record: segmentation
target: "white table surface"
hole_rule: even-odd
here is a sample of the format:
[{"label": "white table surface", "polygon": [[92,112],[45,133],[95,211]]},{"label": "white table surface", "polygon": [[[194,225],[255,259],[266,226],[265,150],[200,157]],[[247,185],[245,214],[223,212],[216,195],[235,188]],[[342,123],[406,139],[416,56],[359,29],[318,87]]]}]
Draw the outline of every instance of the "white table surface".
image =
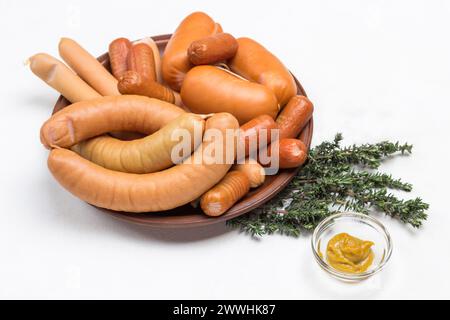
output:
[{"label": "white table surface", "polygon": [[[0,237],[0,298],[165,298],[220,299],[261,298],[274,299],[333,298],[450,298],[450,214],[448,210],[448,187],[450,82],[449,1],[238,1],[203,1],[34,1],[0,0],[1,63],[0,92],[0,194],[1,202]],[[310,233],[297,239],[281,236],[269,236],[257,241],[221,225],[186,231],[155,231],[117,221],[76,199],[55,182],[46,168],[47,151],[40,145],[38,133],[41,125],[49,116],[57,94],[32,75],[22,62],[30,55],[41,51],[57,55],[57,43],[61,36],[73,37],[95,55],[105,52],[110,41],[119,36],[135,38],[172,32],[184,16],[195,10],[203,10],[220,22],[225,30],[237,36],[250,36],[261,42],[279,56],[300,80],[316,107],[313,144],[332,138],[336,132],[343,132],[346,143],[374,142],[386,139],[405,141],[414,144],[414,155],[389,161],[381,169],[414,184],[414,191],[404,197],[420,196],[431,204],[428,220],[422,229],[415,230],[387,217],[381,218],[392,234],[395,248],[390,263],[382,273],[365,282],[349,285],[330,278],[315,264],[310,247]]]}]

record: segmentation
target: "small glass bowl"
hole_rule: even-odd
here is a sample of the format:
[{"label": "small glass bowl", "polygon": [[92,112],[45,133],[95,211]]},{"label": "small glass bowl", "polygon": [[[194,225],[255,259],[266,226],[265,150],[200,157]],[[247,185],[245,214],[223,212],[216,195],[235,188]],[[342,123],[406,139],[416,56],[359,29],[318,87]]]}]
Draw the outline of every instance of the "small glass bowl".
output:
[{"label": "small glass bowl", "polygon": [[[389,233],[380,221],[374,218],[364,214],[349,212],[343,212],[331,216],[323,220],[315,229],[312,236],[311,243],[314,256],[319,266],[333,276],[341,280],[348,281],[357,281],[366,279],[382,270],[391,257],[393,246],[391,238]],[[374,259],[372,264],[366,272],[358,273],[348,273],[340,271],[332,267],[326,260],[326,248],[329,240],[338,233],[347,233],[360,239],[374,242],[372,249],[374,253]]]}]

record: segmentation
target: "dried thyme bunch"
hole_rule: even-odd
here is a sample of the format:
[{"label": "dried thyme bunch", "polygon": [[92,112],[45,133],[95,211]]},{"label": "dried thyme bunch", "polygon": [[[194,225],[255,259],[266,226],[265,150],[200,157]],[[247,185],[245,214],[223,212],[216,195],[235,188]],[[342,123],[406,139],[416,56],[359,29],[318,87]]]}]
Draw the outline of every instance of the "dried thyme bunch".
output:
[{"label": "dried thyme bunch", "polygon": [[419,227],[427,217],[426,210],[430,207],[419,198],[408,200],[402,200],[387,191],[393,189],[410,192],[413,186],[389,175],[375,171],[380,165],[382,160],[396,153],[411,154],[412,145],[387,142],[372,144],[354,145],[347,147],[341,147],[342,135],[337,133],[333,142],[324,142],[310,150],[308,163],[303,167],[288,186],[273,199],[261,207],[248,214],[229,221],[228,224],[254,236],[260,236],[266,234],[279,233],[294,236],[298,236],[302,230],[311,230],[324,218],[338,211],[354,211],[368,214],[371,208],[383,212],[415,227]]}]

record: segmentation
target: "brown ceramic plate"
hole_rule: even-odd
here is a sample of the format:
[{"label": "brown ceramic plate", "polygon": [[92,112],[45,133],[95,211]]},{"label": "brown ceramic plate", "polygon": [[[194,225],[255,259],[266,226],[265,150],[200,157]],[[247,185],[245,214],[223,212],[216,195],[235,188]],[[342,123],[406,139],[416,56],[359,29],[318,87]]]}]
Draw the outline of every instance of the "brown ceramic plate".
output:
[{"label": "brown ceramic plate", "polygon": [[[99,209],[104,212],[122,220],[147,226],[173,228],[182,228],[207,225],[222,222],[239,216],[252,210],[268,201],[284,188],[291,180],[300,168],[280,170],[277,175],[271,176],[267,176],[265,183],[261,186],[253,190],[244,198],[227,211],[224,215],[215,218],[204,215],[200,208],[194,208],[189,204],[169,211],[146,213],[129,213],[119,212],[103,209]],[[302,132],[299,137],[309,149],[312,138],[313,130],[313,120],[311,119]],[[171,35],[152,36],[162,53]],[[53,114],[70,104],[64,97],[60,96],[54,107]],[[109,62],[108,55],[104,54],[98,58],[109,70]],[[307,95],[297,79],[295,77],[298,95]]]}]

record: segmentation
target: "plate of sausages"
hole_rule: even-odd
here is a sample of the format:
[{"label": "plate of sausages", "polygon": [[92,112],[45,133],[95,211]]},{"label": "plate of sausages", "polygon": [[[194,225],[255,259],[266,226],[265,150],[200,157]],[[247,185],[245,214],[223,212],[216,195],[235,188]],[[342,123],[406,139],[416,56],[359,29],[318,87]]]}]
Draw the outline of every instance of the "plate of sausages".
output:
[{"label": "plate of sausages", "polygon": [[[208,225],[225,221],[249,212],[268,201],[286,186],[306,161],[313,133],[313,106],[299,82],[278,58],[257,42],[249,38],[236,38],[222,30],[222,26],[204,13],[195,11],[183,20],[173,34],[155,36],[135,41],[119,37],[111,42],[107,52],[96,59],[74,40],[63,37],[59,44],[59,52],[63,62],[42,52],[29,58],[32,72],[62,94],[54,106],[52,116],[43,124],[40,134],[41,143],[49,150],[48,167],[53,176],[61,186],[80,199],[119,219],[147,226],[177,228]],[[232,139],[217,139],[211,132],[225,136],[232,131]],[[276,158],[276,174],[270,174],[268,169],[275,163]],[[272,160],[264,162],[263,151]],[[180,144],[191,151],[178,150]]]}]

